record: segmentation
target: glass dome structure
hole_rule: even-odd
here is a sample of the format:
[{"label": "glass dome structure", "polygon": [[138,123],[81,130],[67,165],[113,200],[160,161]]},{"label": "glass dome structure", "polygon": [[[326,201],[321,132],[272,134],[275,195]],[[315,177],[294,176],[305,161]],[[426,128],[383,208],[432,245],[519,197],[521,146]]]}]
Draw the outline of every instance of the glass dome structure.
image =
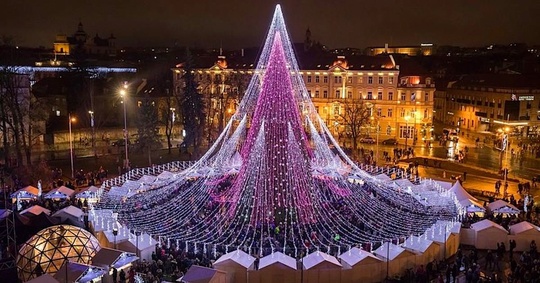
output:
[{"label": "glass dome structure", "polygon": [[46,273],[53,275],[57,272],[64,263],[66,259],[73,262],[89,264],[92,258],[100,249],[98,240],[89,232],[76,226],[66,225],[57,225],[41,230],[24,244],[19,251],[17,260],[17,264],[19,277],[22,281],[27,281],[40,275]]}]

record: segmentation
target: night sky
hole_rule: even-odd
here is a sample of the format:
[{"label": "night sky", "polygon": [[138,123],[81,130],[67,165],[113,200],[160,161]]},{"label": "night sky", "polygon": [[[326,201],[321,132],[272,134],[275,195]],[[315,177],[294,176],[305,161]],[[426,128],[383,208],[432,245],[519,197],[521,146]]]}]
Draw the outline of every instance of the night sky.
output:
[{"label": "night sky", "polygon": [[540,0],[534,0],[385,0],[370,1],[352,0],[337,1],[321,0],[286,0],[282,1],[246,0],[195,1],[186,0],[0,0],[0,35],[14,36],[17,45],[34,47],[41,45],[51,49],[56,33],[72,34],[76,30],[79,19],[83,22],[86,32],[90,35],[108,36],[112,32],[118,38],[117,46],[170,46],[174,44],[198,47],[217,47],[221,45],[226,49],[258,46],[262,43],[276,3],[281,3],[289,30],[295,42],[303,41],[306,28],[310,27],[313,39],[319,41],[331,48],[342,47],[364,47],[388,43],[392,45],[417,45],[423,42],[429,42],[441,45],[481,46],[493,43],[502,44],[517,42],[540,45]]}]

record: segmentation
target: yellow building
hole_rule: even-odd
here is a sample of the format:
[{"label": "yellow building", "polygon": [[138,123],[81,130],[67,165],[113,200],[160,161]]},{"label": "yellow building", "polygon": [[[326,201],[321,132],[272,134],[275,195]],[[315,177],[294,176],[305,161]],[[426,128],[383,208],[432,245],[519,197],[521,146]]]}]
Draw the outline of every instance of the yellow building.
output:
[{"label": "yellow building", "polygon": [[427,56],[435,54],[436,46],[431,43],[423,43],[419,46],[389,46],[386,43],[384,47],[378,46],[380,47],[370,47],[366,48],[365,54],[369,55],[374,56],[381,54],[404,54],[410,56],[416,56],[420,55]]},{"label": "yellow building", "polygon": [[[351,147],[351,138],[342,114],[348,104],[361,103],[370,108],[372,118],[371,123],[364,126],[361,135],[376,138],[378,124],[380,141],[391,138],[396,138],[400,144],[418,144],[432,139],[433,97],[435,88],[432,79],[421,74],[413,75],[400,74],[400,67],[391,56],[356,56],[349,58],[342,56],[333,57],[299,58],[303,68],[300,72],[317,111],[339,141],[347,147]],[[205,97],[207,106],[208,125],[222,125],[233,113],[249,81],[253,68],[252,64],[241,62],[233,65],[227,62],[225,57],[221,56],[210,67],[204,68],[200,64],[195,71],[201,94]],[[176,96],[180,94],[183,86],[182,77],[183,68],[181,64],[172,70]],[[223,127],[216,127],[216,132]]]},{"label": "yellow building", "polygon": [[540,135],[540,76],[536,75],[492,74],[484,75],[470,75],[453,82],[449,83],[445,91],[437,91],[437,110],[441,109],[441,113],[437,115],[437,119],[458,129],[474,132],[487,132],[496,133],[499,129],[508,128],[517,136],[532,137]]}]

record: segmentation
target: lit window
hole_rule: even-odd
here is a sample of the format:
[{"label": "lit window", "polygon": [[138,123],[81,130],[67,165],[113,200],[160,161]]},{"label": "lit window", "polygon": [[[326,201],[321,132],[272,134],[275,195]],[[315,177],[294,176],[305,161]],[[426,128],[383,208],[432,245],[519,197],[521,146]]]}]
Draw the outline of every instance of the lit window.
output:
[{"label": "lit window", "polygon": [[393,84],[394,82],[394,77],[390,76],[389,78],[388,76],[388,82],[389,84]]}]

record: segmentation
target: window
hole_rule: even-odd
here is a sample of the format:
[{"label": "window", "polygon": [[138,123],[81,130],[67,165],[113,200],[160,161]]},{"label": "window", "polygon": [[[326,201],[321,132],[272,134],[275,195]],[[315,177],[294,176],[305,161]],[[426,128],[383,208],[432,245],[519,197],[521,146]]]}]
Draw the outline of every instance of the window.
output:
[{"label": "window", "polygon": [[399,100],[404,101],[406,100],[406,93],[405,92],[401,92],[401,99]]},{"label": "window", "polygon": [[342,77],[340,76],[335,76],[334,79],[334,83],[342,83]]},{"label": "window", "polygon": [[348,91],[347,93],[347,97],[350,99],[352,99],[352,91]]},{"label": "window", "polygon": [[400,111],[400,117],[403,118],[405,117],[405,109],[401,108]]},{"label": "window", "polygon": [[377,110],[377,117],[382,117],[382,110],[383,109],[379,108]]},{"label": "window", "polygon": [[424,116],[423,117],[424,119],[428,118],[428,111],[426,108],[424,111]]},{"label": "window", "polygon": [[378,92],[377,97],[378,100],[382,100],[383,99],[383,95],[382,92]]},{"label": "window", "polygon": [[336,97],[335,95],[336,98],[340,98],[340,91],[338,88],[335,93]]},{"label": "window", "polygon": [[361,84],[363,83],[363,77],[361,76],[359,77],[358,78],[358,83]]},{"label": "window", "polygon": [[412,136],[413,130],[413,126],[400,126],[399,129],[399,137],[402,138],[411,138]]},{"label": "window", "polygon": [[379,84],[383,84],[383,82],[384,78],[380,76],[378,78],[378,82]]},{"label": "window", "polygon": [[317,76],[315,76],[315,83],[319,83],[320,82],[320,78],[317,74]]},{"label": "window", "polygon": [[324,76],[323,79],[323,83],[328,83],[328,76]]},{"label": "window", "polygon": [[367,98],[368,100],[372,100],[373,98],[372,92],[368,92],[367,94]]},{"label": "window", "polygon": [[393,92],[389,92],[388,95],[388,100],[392,101],[393,99]]},{"label": "window", "polygon": [[323,92],[323,98],[328,98],[328,92],[329,91],[325,90]]},{"label": "window", "polygon": [[411,101],[415,101],[416,99],[416,92],[412,92],[411,95]]},{"label": "window", "polygon": [[389,78],[388,76],[388,82],[389,84],[393,84],[394,82],[394,77],[390,76]]},{"label": "window", "polygon": [[424,96],[424,101],[428,102],[429,101],[431,100],[429,99],[430,97],[428,92],[426,92]]},{"label": "window", "polygon": [[316,90],[315,93],[315,98],[319,98],[319,90]]},{"label": "window", "polygon": [[312,82],[312,77],[313,76],[309,75],[307,77],[307,82],[310,83]]},{"label": "window", "polygon": [[361,89],[360,91],[359,89],[358,94],[358,98],[360,99],[364,99]]},{"label": "window", "polygon": [[393,115],[393,109],[391,108],[389,108],[387,114],[388,117],[392,117]]},{"label": "window", "polygon": [[431,78],[426,78],[426,85],[430,85],[431,83]]},{"label": "window", "polygon": [[368,84],[373,84],[373,78],[374,77],[370,76],[368,78]]},{"label": "window", "polygon": [[352,84],[352,80],[353,80],[352,76],[348,76],[347,79],[347,83]]},{"label": "window", "polygon": [[308,90],[308,94],[311,98],[312,96],[313,98],[311,90]]}]

